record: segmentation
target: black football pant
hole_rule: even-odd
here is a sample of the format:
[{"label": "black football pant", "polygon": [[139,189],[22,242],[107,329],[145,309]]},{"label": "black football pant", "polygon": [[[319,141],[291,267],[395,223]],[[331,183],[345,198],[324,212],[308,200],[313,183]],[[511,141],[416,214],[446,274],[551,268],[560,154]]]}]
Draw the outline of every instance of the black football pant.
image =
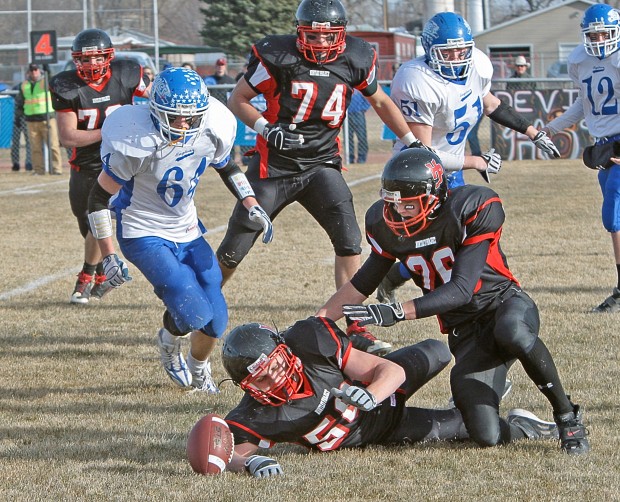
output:
[{"label": "black football pant", "polygon": [[[399,425],[384,442],[388,444],[398,444],[430,440],[466,439],[468,436],[459,410],[455,408],[447,409],[427,409],[412,407],[406,407],[403,412],[403,416]],[[451,360],[451,355],[447,346],[440,341],[429,339],[414,345],[403,348],[389,354],[384,357],[402,366],[405,371],[406,377],[405,381],[401,388],[404,392],[404,397],[401,393],[397,396],[405,401],[446,367]]]}]

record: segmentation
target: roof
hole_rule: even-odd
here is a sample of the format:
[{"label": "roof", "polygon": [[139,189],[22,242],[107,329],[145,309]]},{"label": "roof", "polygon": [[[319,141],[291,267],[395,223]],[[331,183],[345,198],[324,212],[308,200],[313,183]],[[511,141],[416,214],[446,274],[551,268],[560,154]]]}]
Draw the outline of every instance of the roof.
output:
[{"label": "roof", "polygon": [[481,32],[477,33],[476,37],[484,34],[485,35],[504,28],[527,21],[531,18],[541,15],[548,12],[578,3],[585,4],[589,6],[599,2],[584,0],[573,0],[571,1],[567,1],[542,9],[536,11],[510,20],[508,21],[494,26]]}]

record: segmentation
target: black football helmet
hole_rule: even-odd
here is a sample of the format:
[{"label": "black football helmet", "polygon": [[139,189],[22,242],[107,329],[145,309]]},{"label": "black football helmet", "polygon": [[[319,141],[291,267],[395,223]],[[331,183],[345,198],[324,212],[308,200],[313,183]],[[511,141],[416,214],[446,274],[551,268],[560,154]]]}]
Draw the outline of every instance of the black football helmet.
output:
[{"label": "black football helmet", "polygon": [[[76,67],[78,76],[88,83],[98,81],[106,75],[109,69],[110,63],[114,57],[114,49],[110,38],[106,32],[98,29],[88,29],[80,32],[73,41],[72,46],[72,57]],[[88,57],[97,57],[102,56],[105,60],[101,63],[83,62],[81,58],[85,56]]]},{"label": "black football helmet", "polygon": [[[404,149],[387,162],[384,168],[381,180],[382,188],[380,194],[385,203],[384,208],[384,219],[387,225],[396,235],[410,237],[426,228],[448,195],[447,181],[440,158],[434,153],[426,149],[420,148]],[[400,202],[419,201],[421,209],[419,214],[409,218],[405,218],[396,211],[393,205]]]},{"label": "black football helmet", "polygon": [[[229,334],[224,342],[222,350],[222,359],[223,365],[233,381],[258,401],[264,404],[279,406],[289,401],[292,396],[296,394],[304,382],[303,373],[303,366],[301,362],[284,342],[283,338],[272,328],[258,323],[251,323],[236,327]],[[272,378],[273,382],[268,388],[260,383],[268,373]]]},{"label": "black football helmet", "polygon": [[[333,61],[346,49],[346,26],[348,21],[345,8],[339,0],[302,0],[296,12],[297,37],[297,48],[308,61],[319,64],[325,64]],[[320,39],[326,39],[327,45]]]}]

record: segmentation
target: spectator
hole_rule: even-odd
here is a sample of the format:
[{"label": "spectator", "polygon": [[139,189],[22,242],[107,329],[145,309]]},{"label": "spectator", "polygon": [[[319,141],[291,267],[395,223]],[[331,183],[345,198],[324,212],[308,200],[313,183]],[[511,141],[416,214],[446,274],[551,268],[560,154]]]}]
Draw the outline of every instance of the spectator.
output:
[{"label": "spectator", "polygon": [[46,173],[45,167],[46,161],[44,154],[51,152],[47,157],[51,162],[49,169],[50,174],[58,175],[62,174],[61,155],[56,119],[52,105],[50,92],[47,86],[47,79],[38,64],[32,63],[28,66],[27,79],[20,86],[16,101],[16,108],[22,108],[25,121],[27,125],[31,151],[33,174],[42,175]]},{"label": "spectator", "polygon": [[[513,73],[510,77],[512,79],[528,79],[532,77],[529,72],[530,64],[523,55],[518,55],[514,62],[514,67],[515,69]],[[506,84],[506,90],[536,90],[536,82],[511,81]]]},{"label": "spectator", "polygon": [[183,68],[185,68],[190,69],[195,71],[195,66],[193,63],[189,62],[183,62],[181,66]]},{"label": "spectator", "polygon": [[207,86],[214,85],[235,84],[235,79],[227,74],[227,60],[224,58],[218,58],[215,65],[215,70],[214,74],[208,76],[204,79]]},{"label": "spectator", "polygon": [[[23,103],[20,107],[17,99],[15,99],[14,116],[14,124],[12,133],[11,148],[12,171],[20,171],[20,165],[21,137],[24,136],[25,148],[26,148],[25,171],[32,171],[31,152],[29,135],[23,111]],[[20,83],[13,87],[14,90],[19,92]]]},{"label": "spectator", "polygon": [[[366,162],[368,151],[367,127],[365,114],[370,107],[369,103],[357,89],[355,89],[351,99],[351,103],[348,110],[348,134],[349,164],[356,163],[362,164]],[[355,156],[355,147],[354,140],[357,136],[357,160]]]}]

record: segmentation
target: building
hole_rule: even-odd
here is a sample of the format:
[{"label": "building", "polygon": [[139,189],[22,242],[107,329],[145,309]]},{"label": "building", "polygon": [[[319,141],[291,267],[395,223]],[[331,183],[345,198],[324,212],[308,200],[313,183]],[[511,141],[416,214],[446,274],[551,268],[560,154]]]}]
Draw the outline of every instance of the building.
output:
[{"label": "building", "polygon": [[416,37],[408,33],[400,32],[366,29],[352,27],[354,28],[346,30],[348,34],[361,38],[370,43],[376,51],[378,56],[377,69],[377,78],[380,80],[391,80],[395,69],[404,62],[416,56]]},{"label": "building", "polygon": [[531,64],[530,71],[533,77],[554,77],[563,76],[561,71],[553,71],[565,63],[570,52],[578,45],[582,43],[580,24],[584,11],[596,2],[581,0],[568,1],[549,7],[495,26],[475,35],[476,46],[489,55],[495,65],[495,78],[508,78],[512,72],[514,58],[519,55],[525,56]]}]

